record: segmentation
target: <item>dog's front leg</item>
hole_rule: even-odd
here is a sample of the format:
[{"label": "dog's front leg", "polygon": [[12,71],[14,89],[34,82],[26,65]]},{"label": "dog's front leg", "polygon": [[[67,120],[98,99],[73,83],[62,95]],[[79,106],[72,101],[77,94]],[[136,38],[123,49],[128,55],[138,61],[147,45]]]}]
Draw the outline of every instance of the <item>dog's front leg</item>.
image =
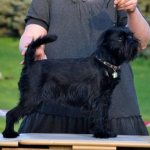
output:
[{"label": "dog's front leg", "polygon": [[94,117],[95,117],[93,121],[94,121],[94,126],[93,131],[94,137],[99,138],[103,138],[116,137],[116,134],[111,131],[109,127],[108,116],[108,105],[100,104],[100,106],[97,106],[98,111],[96,111]]},{"label": "dog's front leg", "polygon": [[94,137],[101,138],[117,137],[116,136],[116,134],[112,131],[110,130],[108,121],[109,115],[109,109],[111,101],[109,100],[111,100],[110,93],[108,93],[106,92],[105,94],[100,96],[100,97],[97,101],[96,106],[94,112],[94,116],[93,114],[94,118],[93,120],[94,122],[94,126],[93,131]]},{"label": "dog's front leg", "polygon": [[105,138],[114,137],[117,135],[111,131],[108,126],[109,124],[108,119],[109,121],[109,110],[111,103],[111,98],[113,91],[115,87],[118,83],[118,79],[115,79],[115,80],[111,78],[104,77],[101,82],[101,87],[100,94],[99,98],[95,101],[96,105],[95,112],[95,118],[94,136],[96,137]]}]

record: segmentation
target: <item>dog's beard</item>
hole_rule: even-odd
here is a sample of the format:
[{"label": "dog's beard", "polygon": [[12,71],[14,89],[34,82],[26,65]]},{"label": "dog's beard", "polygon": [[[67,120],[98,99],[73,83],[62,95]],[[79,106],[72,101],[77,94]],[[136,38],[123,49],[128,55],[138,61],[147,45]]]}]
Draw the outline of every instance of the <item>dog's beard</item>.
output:
[{"label": "dog's beard", "polygon": [[139,43],[135,40],[130,40],[129,42],[128,38],[124,43],[120,44],[121,45],[117,47],[113,46],[111,52],[112,50],[112,53],[117,61],[117,63],[122,64],[120,63],[132,61],[137,55],[138,50],[137,50],[139,46]]},{"label": "dog's beard", "polygon": [[127,40],[124,45],[124,46],[120,51],[120,53],[123,53],[119,55],[123,57],[122,59],[128,61],[130,61],[134,59],[137,55],[139,45],[138,41],[133,39],[134,40],[128,40],[127,38]]}]

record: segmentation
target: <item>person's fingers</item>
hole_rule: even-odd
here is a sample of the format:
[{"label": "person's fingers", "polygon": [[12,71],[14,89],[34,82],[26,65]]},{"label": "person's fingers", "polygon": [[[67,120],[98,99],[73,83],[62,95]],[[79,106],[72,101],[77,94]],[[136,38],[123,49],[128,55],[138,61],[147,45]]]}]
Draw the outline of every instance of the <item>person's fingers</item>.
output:
[{"label": "person's fingers", "polygon": [[20,52],[22,53],[22,51],[26,51],[26,50],[28,46],[31,42],[33,40],[31,36],[25,36],[23,35],[20,40],[19,47]]},{"label": "person's fingers", "polygon": [[121,5],[118,5],[118,9],[122,10],[126,10],[131,9],[131,11],[135,10],[137,5],[137,0],[131,0],[133,1],[130,0],[129,1]]},{"label": "person's fingers", "polygon": [[129,12],[133,12],[136,8],[137,4],[137,0],[115,0],[114,3],[115,7],[119,10],[124,10]]},{"label": "person's fingers", "polygon": [[20,65],[24,65],[24,61],[23,59],[20,63]]},{"label": "person's fingers", "polygon": [[[22,50],[24,51],[21,51],[21,55],[24,56],[26,52],[26,50]],[[24,65],[24,60],[23,60],[19,63],[22,65]]]},{"label": "person's fingers", "polygon": [[[44,51],[45,46],[43,45],[41,46],[36,49],[35,56],[35,60],[40,60],[47,59],[47,58]],[[24,51],[21,51],[21,55],[24,56],[26,52],[26,50],[22,50]],[[23,59],[20,63],[22,66],[24,64],[24,60]]]},{"label": "person's fingers", "polygon": [[41,60],[46,58],[44,50],[45,47],[46,46],[42,45],[36,49],[35,56],[35,60]]},{"label": "person's fingers", "polygon": [[47,59],[46,53],[43,58],[43,59]]},{"label": "person's fingers", "polygon": [[130,0],[117,0],[115,4],[118,6],[119,6],[126,3],[126,2]]},{"label": "person's fingers", "polygon": [[26,52],[26,50],[22,50],[21,53],[22,56],[24,56]]},{"label": "person's fingers", "polygon": [[128,0],[127,2],[119,5],[117,6],[121,8],[122,7],[127,7],[131,5],[135,5],[136,7],[137,3],[137,0]]},{"label": "person's fingers", "polygon": [[132,4],[125,7],[121,7],[117,9],[119,10],[124,10],[128,12],[132,12],[136,9],[136,5],[134,4]]},{"label": "person's fingers", "polygon": [[[42,46],[41,46],[36,49],[35,56],[35,60],[40,60],[47,59],[47,58],[44,51],[45,47],[43,44]],[[26,45],[31,44],[29,43],[33,40],[26,38],[28,39],[22,39],[24,40],[19,43],[21,43],[20,46],[21,55],[24,56],[26,52],[27,48],[28,47],[24,45]],[[24,64],[24,60],[19,63],[23,65]]]},{"label": "person's fingers", "polygon": [[117,5],[118,1],[119,0],[114,0],[114,4]]}]

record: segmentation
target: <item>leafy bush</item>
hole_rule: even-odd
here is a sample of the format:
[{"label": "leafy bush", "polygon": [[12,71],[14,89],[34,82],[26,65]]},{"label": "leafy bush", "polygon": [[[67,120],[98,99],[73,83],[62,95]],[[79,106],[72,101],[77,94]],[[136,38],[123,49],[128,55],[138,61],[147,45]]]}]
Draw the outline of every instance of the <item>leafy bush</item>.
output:
[{"label": "leafy bush", "polygon": [[24,26],[24,21],[28,7],[31,2],[31,0],[14,0],[16,1],[8,0],[1,0],[0,18],[0,35],[10,35],[17,36],[21,34],[23,30]]},{"label": "leafy bush", "polygon": [[[0,17],[0,36],[9,35],[14,36],[18,36],[22,34],[24,27],[24,21],[27,11],[28,8],[32,0],[1,0]],[[139,0],[140,10],[141,8],[142,13],[147,19],[150,23],[150,1],[148,0]],[[143,52],[142,52],[140,56],[148,58],[150,58],[150,48],[147,48],[149,49]]]},{"label": "leafy bush", "polygon": [[147,59],[150,59],[150,46],[149,44],[148,48],[143,51],[139,54],[139,58],[140,57]]},{"label": "leafy bush", "polygon": [[139,0],[139,3],[140,9],[142,12],[142,13],[149,23],[150,23],[150,1],[148,0],[146,0],[142,1],[144,0]]}]

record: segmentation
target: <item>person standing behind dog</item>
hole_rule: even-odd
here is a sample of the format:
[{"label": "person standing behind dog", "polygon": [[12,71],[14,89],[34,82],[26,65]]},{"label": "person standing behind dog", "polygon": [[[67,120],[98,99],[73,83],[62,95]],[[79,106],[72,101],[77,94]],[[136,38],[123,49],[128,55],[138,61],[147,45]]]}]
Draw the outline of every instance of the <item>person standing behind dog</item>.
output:
[{"label": "person standing behind dog", "polygon": [[[32,0],[26,19],[26,25],[25,30],[20,40],[20,50],[22,55],[24,55],[27,47],[30,42],[40,36],[43,36],[49,34],[56,34],[58,37],[57,41],[48,45],[39,47],[36,51],[36,60],[47,59],[68,58],[77,58],[89,56],[96,48],[96,43],[98,38],[104,30],[116,25],[123,26],[127,25],[137,38],[139,39],[141,46],[139,50],[145,49],[150,38],[150,29],[148,24],[137,7],[137,0],[41,0]],[[110,122],[109,126],[118,134],[127,135],[148,135],[148,133],[141,117],[137,101],[136,93],[134,88],[133,79],[133,75],[129,64],[123,64],[122,67],[121,81],[114,91],[112,99],[112,103],[110,111]],[[71,108],[63,106],[57,105],[59,104],[44,102],[37,111],[28,116],[25,117],[18,132],[25,133],[89,133],[88,115],[83,117],[81,112],[76,108]]]}]

